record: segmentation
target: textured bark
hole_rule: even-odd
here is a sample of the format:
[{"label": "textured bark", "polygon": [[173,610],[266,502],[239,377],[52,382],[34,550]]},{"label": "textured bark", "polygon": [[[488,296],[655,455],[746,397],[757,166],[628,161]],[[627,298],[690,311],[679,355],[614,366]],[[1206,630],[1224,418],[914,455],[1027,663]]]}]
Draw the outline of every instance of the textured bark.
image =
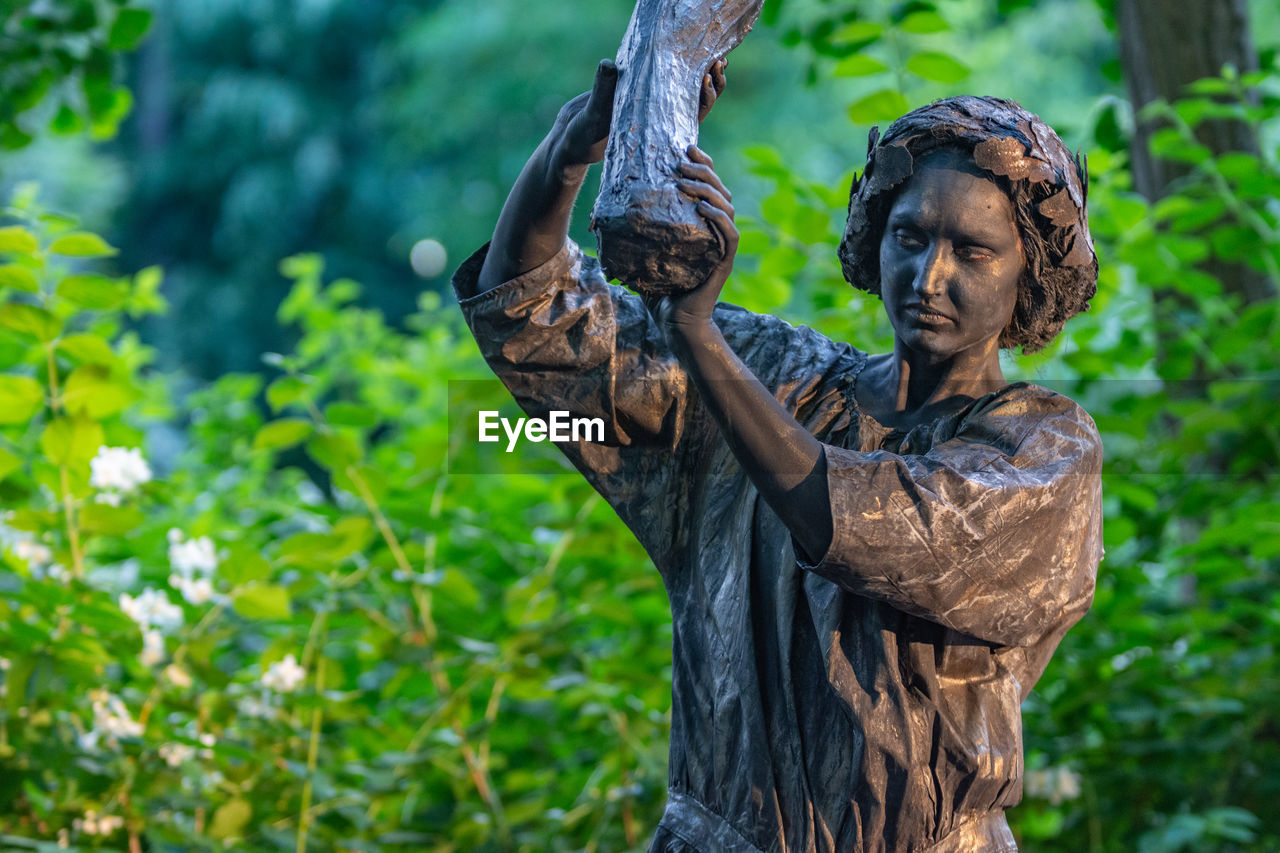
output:
[{"label": "textured bark", "polygon": [[620,71],[611,132],[606,150],[601,187],[591,218],[606,274],[646,293],[663,294],[688,290],[703,282],[721,255],[715,237],[696,211],[694,204],[675,187],[677,167],[688,146],[697,142],[700,83],[712,64],[739,44],[757,19],[764,0],[639,0],[616,59]]},{"label": "textured bark", "polygon": [[[1121,57],[1130,97],[1136,111],[1157,98],[1172,102],[1185,94],[1185,87],[1195,80],[1220,74],[1225,64],[1232,64],[1242,73],[1257,69],[1257,54],[1249,33],[1246,0],[1118,0],[1117,11]],[[1150,153],[1149,140],[1160,124],[1141,120],[1137,125],[1131,153],[1136,190],[1153,201],[1164,196],[1172,183],[1189,173],[1188,165],[1156,158]],[[1230,119],[1203,122],[1197,130],[1198,139],[1217,156],[1232,150],[1258,154],[1258,142],[1247,125]],[[1250,301],[1275,295],[1267,279],[1240,265],[1212,262],[1204,270],[1219,278],[1228,292],[1240,294]]]}]

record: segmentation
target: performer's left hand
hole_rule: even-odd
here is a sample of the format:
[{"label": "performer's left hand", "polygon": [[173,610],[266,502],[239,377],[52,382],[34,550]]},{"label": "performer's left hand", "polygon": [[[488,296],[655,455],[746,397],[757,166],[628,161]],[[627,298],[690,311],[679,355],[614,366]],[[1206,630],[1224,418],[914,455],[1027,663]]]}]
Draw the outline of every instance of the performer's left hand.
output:
[{"label": "performer's left hand", "polygon": [[731,203],[731,194],[714,171],[711,158],[692,144],[687,151],[688,159],[680,164],[679,189],[696,202],[698,212],[715,236],[719,247],[720,261],[701,285],[683,294],[676,294],[649,301],[649,308],[660,326],[668,332],[683,333],[712,322],[712,312],[732,268],[739,240],[739,233],[734,222],[734,209]]}]

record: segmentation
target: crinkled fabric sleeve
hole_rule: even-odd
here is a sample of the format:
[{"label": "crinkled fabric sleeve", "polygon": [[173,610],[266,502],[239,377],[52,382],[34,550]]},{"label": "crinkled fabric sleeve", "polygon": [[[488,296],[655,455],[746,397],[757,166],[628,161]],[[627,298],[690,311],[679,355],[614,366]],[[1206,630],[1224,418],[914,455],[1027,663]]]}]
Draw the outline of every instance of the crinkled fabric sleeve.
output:
[{"label": "crinkled fabric sleeve", "polygon": [[[487,246],[463,263],[453,280],[463,314],[488,364],[529,416],[545,417],[553,410],[569,411],[572,417],[602,418],[606,428],[603,442],[565,442],[557,445],[614,508],[660,567],[687,534],[697,477],[707,457],[708,442],[721,442],[717,428],[701,405],[685,371],[671,353],[641,299],[622,288],[606,283],[598,263],[569,241],[561,252],[539,267],[486,292],[472,296]],[[728,305],[718,305],[714,316],[731,347],[795,415],[810,406],[835,375],[854,361],[854,351],[809,329]]]},{"label": "crinkled fabric sleeve", "polygon": [[604,440],[557,443],[558,447],[610,503],[660,567],[678,532],[674,520],[685,493],[675,473],[697,439],[698,426],[691,425],[687,376],[667,348],[641,300],[604,280],[597,262],[571,242],[545,264],[485,292],[472,296],[487,245],[464,263],[452,280],[460,307],[486,361],[528,416],[546,418],[551,411],[568,411],[572,417],[601,418],[605,425]]},{"label": "crinkled fabric sleeve", "polygon": [[834,537],[827,553],[819,562],[801,566],[848,589],[993,644],[1026,647],[1063,632],[1083,616],[1091,602],[1101,550],[1101,442],[1092,420],[1072,400],[1032,386],[976,405],[950,435],[920,455],[825,448]]}]

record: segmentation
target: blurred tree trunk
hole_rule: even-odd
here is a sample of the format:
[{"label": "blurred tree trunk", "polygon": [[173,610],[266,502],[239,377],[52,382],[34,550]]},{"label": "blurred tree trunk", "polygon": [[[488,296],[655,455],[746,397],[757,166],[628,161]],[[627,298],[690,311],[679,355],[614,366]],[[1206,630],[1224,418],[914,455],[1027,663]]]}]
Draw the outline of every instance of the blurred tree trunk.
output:
[{"label": "blurred tree trunk", "polygon": [[[1246,0],[1117,0],[1116,8],[1121,58],[1130,98],[1136,112],[1157,98],[1172,102],[1185,94],[1186,85],[1201,78],[1219,75],[1228,63],[1243,74],[1258,69],[1258,56],[1249,32]],[[1135,189],[1152,201],[1160,199],[1175,181],[1189,173],[1189,165],[1154,158],[1149,149],[1150,137],[1160,126],[1150,121],[1138,121],[1131,151]],[[1221,280],[1226,293],[1242,295],[1248,303],[1276,295],[1268,279],[1243,266],[1210,259],[1203,270]],[[1219,120],[1204,122],[1197,130],[1198,139],[1216,155],[1236,150],[1256,154],[1260,149],[1251,129],[1239,121]]]}]

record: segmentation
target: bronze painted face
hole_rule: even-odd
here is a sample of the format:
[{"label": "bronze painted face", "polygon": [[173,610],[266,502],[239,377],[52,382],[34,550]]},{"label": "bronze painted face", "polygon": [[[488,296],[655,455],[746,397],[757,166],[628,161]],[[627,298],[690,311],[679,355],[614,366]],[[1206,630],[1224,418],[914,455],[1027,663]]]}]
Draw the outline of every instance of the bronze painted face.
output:
[{"label": "bronze painted face", "polygon": [[932,362],[943,362],[975,347],[994,356],[1000,335],[1011,319],[1025,262],[1010,199],[995,183],[976,174],[951,158],[932,158],[921,164],[890,208],[880,246],[881,293],[898,342]]}]

